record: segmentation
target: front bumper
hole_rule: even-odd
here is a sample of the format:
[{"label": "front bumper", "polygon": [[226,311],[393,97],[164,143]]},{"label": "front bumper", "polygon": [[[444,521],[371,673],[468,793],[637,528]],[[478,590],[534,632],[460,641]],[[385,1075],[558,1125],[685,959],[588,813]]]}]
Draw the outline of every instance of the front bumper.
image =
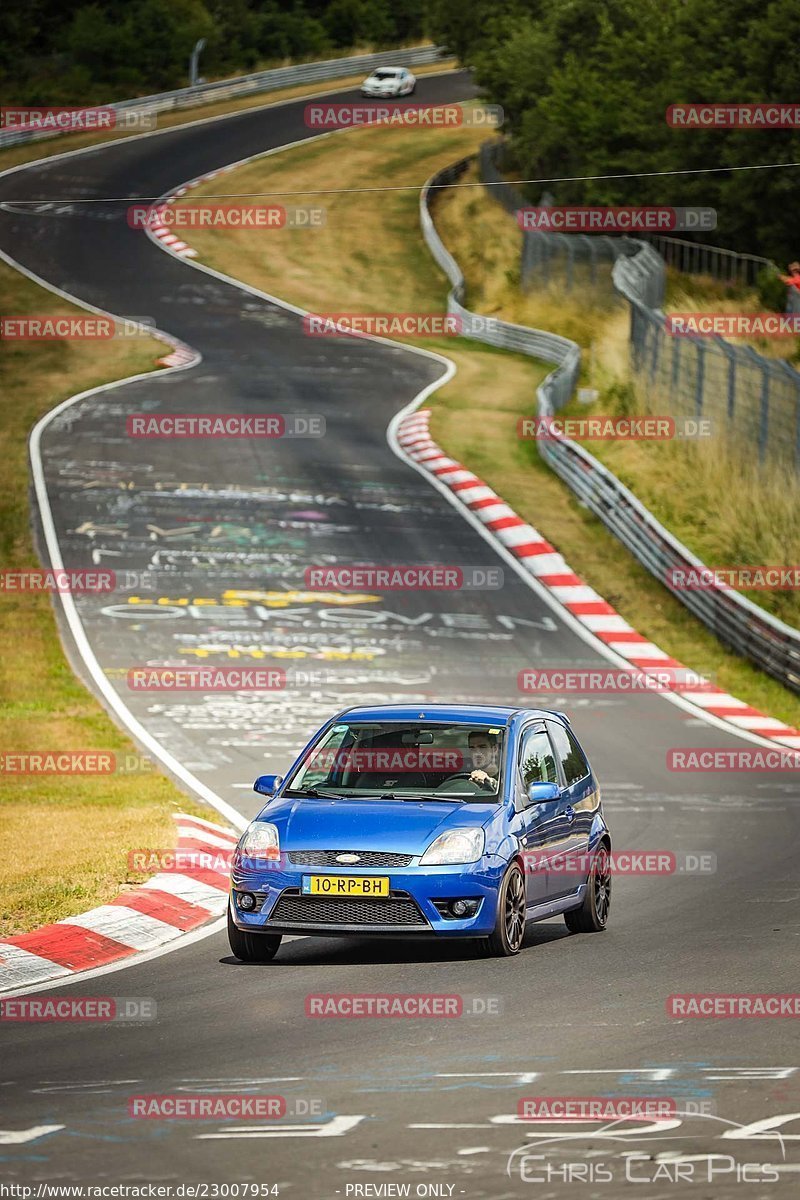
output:
[{"label": "front bumper", "polygon": [[[292,868],[288,870],[233,870],[231,880],[231,915],[239,930],[331,936],[406,936],[483,937],[491,933],[495,926],[497,897],[507,863],[494,856],[485,856],[479,862],[467,865],[422,867],[413,864],[399,869]],[[301,891],[303,875],[389,876],[389,897],[336,897],[304,896]],[[475,914],[464,917],[447,915],[449,903],[458,898],[475,902]],[[239,906],[239,896],[243,891],[257,897],[257,911],[243,911]]]}]

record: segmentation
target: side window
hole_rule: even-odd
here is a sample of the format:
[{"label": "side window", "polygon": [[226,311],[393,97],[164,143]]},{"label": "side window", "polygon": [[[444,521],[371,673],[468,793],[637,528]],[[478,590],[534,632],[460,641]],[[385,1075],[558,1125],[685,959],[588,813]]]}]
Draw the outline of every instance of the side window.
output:
[{"label": "side window", "polygon": [[585,758],[573,734],[564,726],[556,722],[548,722],[549,731],[568,786],[586,777],[589,773],[589,768]]},{"label": "side window", "polygon": [[524,735],[520,752],[519,767],[525,790],[533,783],[542,782],[558,783],[558,777],[556,764],[549,738],[543,729],[529,731]]}]

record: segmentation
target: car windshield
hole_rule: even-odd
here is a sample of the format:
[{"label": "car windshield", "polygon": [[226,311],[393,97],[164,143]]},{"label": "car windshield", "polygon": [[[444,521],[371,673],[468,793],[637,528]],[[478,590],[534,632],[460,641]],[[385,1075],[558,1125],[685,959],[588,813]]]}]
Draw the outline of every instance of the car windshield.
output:
[{"label": "car windshield", "polygon": [[397,78],[399,72],[390,70],[376,70],[373,75],[373,78],[380,80],[389,80]]},{"label": "car windshield", "polygon": [[359,799],[374,798],[495,803],[500,793],[504,730],[496,726],[460,723],[413,723],[382,721],[378,722],[343,722],[333,725],[309,751],[286,785],[288,794],[307,794]]}]

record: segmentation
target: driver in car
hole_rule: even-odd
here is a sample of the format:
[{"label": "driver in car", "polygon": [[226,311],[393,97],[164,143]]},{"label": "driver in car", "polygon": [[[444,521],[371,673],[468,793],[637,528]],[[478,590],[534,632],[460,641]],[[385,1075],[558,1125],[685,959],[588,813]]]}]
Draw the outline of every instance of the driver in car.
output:
[{"label": "driver in car", "polygon": [[497,790],[500,771],[499,754],[499,742],[497,736],[483,731],[478,730],[468,733],[468,743],[473,765],[473,769],[469,776],[470,780],[489,790]]}]

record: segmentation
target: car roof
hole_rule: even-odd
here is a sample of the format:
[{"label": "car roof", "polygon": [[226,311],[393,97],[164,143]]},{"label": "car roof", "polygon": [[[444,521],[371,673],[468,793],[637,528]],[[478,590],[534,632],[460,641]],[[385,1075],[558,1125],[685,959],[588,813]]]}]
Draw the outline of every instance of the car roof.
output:
[{"label": "car roof", "polygon": [[376,706],[354,706],[339,713],[338,718],[345,717],[368,721],[393,720],[451,722],[481,725],[487,724],[507,726],[515,715],[527,715],[545,717],[554,717],[569,724],[566,714],[557,711],[540,709],[525,709],[509,706],[496,706],[473,704],[464,705],[427,703],[423,701],[417,705],[401,704],[391,704]]}]

